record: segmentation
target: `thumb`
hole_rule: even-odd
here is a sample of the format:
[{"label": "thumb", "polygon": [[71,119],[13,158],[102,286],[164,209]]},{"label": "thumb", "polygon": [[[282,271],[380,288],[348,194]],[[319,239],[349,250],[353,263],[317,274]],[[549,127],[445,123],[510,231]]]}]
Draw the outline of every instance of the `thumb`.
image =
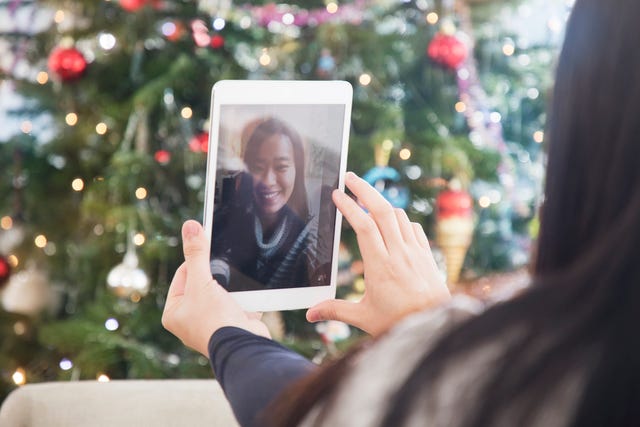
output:
[{"label": "thumb", "polygon": [[337,299],[323,301],[307,310],[306,317],[309,322],[316,322],[326,320],[338,320],[360,328],[361,328],[360,324],[363,320],[359,312],[359,303]]},{"label": "thumb", "polygon": [[185,261],[186,270],[189,277],[206,284],[212,277],[209,265],[209,257],[210,251],[209,244],[202,227],[197,221],[189,220],[184,223],[182,228],[183,250]]}]

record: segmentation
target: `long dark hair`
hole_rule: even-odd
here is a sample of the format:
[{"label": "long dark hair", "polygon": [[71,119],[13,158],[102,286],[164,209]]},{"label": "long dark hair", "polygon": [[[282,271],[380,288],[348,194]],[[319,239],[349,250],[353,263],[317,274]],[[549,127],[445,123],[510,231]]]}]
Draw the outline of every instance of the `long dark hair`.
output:
[{"label": "long dark hair", "polygon": [[296,173],[293,190],[289,200],[287,203],[296,214],[305,221],[309,217],[308,202],[305,181],[305,154],[302,140],[298,133],[279,119],[271,117],[267,117],[256,123],[252,123],[253,129],[244,146],[244,151],[243,156],[245,163],[249,164],[255,158],[262,143],[273,135],[285,135],[292,144]]},{"label": "long dark hair", "polygon": [[[391,400],[381,425],[387,427],[403,425],[412,410],[424,404],[424,396],[448,366],[448,361],[470,353],[484,345],[503,344],[503,352],[488,373],[488,377],[474,401],[461,403],[461,426],[493,426],[507,414],[513,425],[531,425],[551,396],[562,387],[570,374],[579,373],[585,384],[576,399],[576,407],[563,407],[570,426],[640,426],[640,342],[637,331],[640,319],[640,139],[640,57],[637,53],[640,2],[636,0],[577,0],[568,25],[565,41],[558,65],[547,135],[549,147],[545,200],[541,210],[541,223],[531,288],[517,298],[490,308],[482,314],[456,327],[427,352]],[[312,386],[323,390],[323,397],[329,395],[343,368],[334,368],[318,374]],[[294,425],[301,419],[300,408],[289,415],[280,425]],[[310,406],[313,402],[300,393],[297,403]]]}]

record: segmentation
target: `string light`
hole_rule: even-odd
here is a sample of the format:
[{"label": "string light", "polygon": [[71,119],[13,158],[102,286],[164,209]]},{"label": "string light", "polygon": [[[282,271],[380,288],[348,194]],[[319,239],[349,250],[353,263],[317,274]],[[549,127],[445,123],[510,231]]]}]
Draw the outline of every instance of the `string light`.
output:
[{"label": "string light", "polygon": [[75,178],[72,182],[71,186],[74,191],[79,192],[83,190],[84,188],[84,181],[80,178]]},{"label": "string light", "polygon": [[460,101],[456,103],[454,107],[457,112],[460,113],[464,113],[466,110],[466,105],[464,102]]},{"label": "string light", "polygon": [[438,14],[435,12],[431,12],[426,15],[426,22],[429,24],[434,25],[438,22],[439,18]]},{"label": "string light", "polygon": [[185,119],[189,119],[192,117],[193,113],[192,109],[189,107],[183,107],[181,110],[181,117]]},{"label": "string light", "polygon": [[57,10],[54,15],[54,22],[57,24],[59,24],[63,22],[65,17],[65,12],[62,10]]},{"label": "string light", "polygon": [[411,156],[412,153],[411,153],[410,149],[406,148],[404,148],[399,151],[399,157],[403,160],[408,160]]},{"label": "string light", "polygon": [[293,14],[289,13],[285,13],[284,15],[283,13],[282,20],[283,24],[288,25],[290,25],[294,23],[294,18]]},{"label": "string light", "polygon": [[59,366],[63,371],[67,371],[73,368],[73,364],[72,361],[66,358],[64,358],[59,362]]},{"label": "string light", "polygon": [[100,373],[97,377],[97,381],[103,383],[105,383],[110,381],[110,378],[105,374]]},{"label": "string light", "polygon": [[27,120],[28,121],[23,121],[21,125],[21,131],[25,134],[30,134],[32,130],[32,124],[31,122]]},{"label": "string light", "polygon": [[515,52],[515,46],[511,43],[508,42],[504,44],[502,48],[502,51],[505,56],[512,56]]},{"label": "string light", "polygon": [[542,131],[537,131],[533,133],[533,138],[536,143],[542,143],[544,139],[544,132]]},{"label": "string light", "polygon": [[146,240],[145,236],[141,233],[137,233],[133,238],[133,242],[136,246],[140,246],[144,244]]},{"label": "string light", "polygon": [[72,113],[68,113],[65,118],[66,123],[70,126],[74,126],[76,125],[78,121],[78,117],[76,113],[70,112]]},{"label": "string light", "polygon": [[19,264],[19,260],[16,255],[12,254],[8,256],[7,259],[12,268],[16,268]]},{"label": "string light", "polygon": [[17,385],[24,385],[26,382],[26,374],[24,370],[25,369],[19,368],[13,373],[12,378],[13,382]]},{"label": "string light", "polygon": [[214,30],[219,31],[223,29],[226,25],[226,21],[222,18],[218,17],[213,22],[212,26]]},{"label": "string light", "polygon": [[539,96],[539,90],[536,88],[529,88],[527,91],[527,97],[533,100],[537,99]]},{"label": "string light", "polygon": [[103,122],[101,122],[97,124],[95,130],[96,128],[96,133],[100,135],[104,135],[107,131],[108,129],[107,125]]},{"label": "string light", "polygon": [[49,79],[49,77],[48,73],[44,71],[40,71],[37,75],[36,77],[36,81],[40,84],[43,85],[47,83]]},{"label": "string light", "polygon": [[329,2],[326,6],[327,13],[334,14],[338,11],[338,7],[337,3],[333,2]]},{"label": "string light", "polygon": [[93,231],[96,236],[101,236],[104,232],[104,226],[100,224],[97,224],[93,227]]},{"label": "string light", "polygon": [[37,236],[36,236],[34,240],[34,244],[39,248],[43,248],[46,246],[47,242],[47,240],[45,236],[41,234]]},{"label": "string light", "polygon": [[144,187],[140,187],[136,189],[135,194],[135,195],[137,199],[142,200],[146,198],[147,196],[147,191]]},{"label": "string light", "polygon": [[119,322],[114,318],[110,318],[105,321],[105,328],[110,331],[116,331],[119,327]]},{"label": "string light", "polygon": [[371,83],[372,79],[370,75],[366,73],[364,73],[359,76],[359,83],[363,86],[367,86]]},{"label": "string light", "polygon": [[265,50],[264,48],[260,57],[259,56],[259,61],[261,65],[266,67],[267,66],[271,63],[271,58],[268,53],[266,47]]},{"label": "string light", "polygon": [[25,322],[21,321],[17,321],[13,326],[14,332],[16,335],[20,336],[25,334],[27,329]]},{"label": "string light", "polygon": [[0,218],[0,226],[2,229],[7,230],[11,229],[13,226],[13,221],[11,217],[9,216],[2,216],[4,217]]},{"label": "string light", "polygon": [[486,196],[481,196],[478,201],[479,206],[482,208],[487,208],[491,205],[491,201],[490,197]]},{"label": "string light", "polygon": [[110,33],[101,33],[98,37],[98,42],[101,48],[105,50],[110,50],[114,48],[116,44],[116,39],[114,35]]}]

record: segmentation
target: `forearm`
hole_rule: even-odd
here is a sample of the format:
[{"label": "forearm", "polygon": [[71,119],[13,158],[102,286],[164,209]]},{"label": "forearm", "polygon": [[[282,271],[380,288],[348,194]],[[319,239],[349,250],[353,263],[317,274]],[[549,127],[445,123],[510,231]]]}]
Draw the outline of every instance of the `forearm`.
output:
[{"label": "forearm", "polygon": [[214,333],[209,342],[209,352],[212,368],[231,405],[237,419],[243,427],[257,426],[256,418],[266,406],[276,398],[284,388],[299,378],[311,372],[316,366],[298,354],[269,339],[261,337],[242,329],[233,327],[224,327]]}]

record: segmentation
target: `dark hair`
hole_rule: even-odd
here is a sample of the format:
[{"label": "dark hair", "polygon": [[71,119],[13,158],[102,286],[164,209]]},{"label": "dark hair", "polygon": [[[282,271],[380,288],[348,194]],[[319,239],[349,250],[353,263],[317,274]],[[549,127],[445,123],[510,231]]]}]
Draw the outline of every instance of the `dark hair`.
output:
[{"label": "dark hair", "polygon": [[[640,343],[636,335],[640,320],[640,81],[640,55],[636,54],[638,40],[637,19],[640,15],[640,2],[636,0],[577,0],[567,28],[565,43],[559,60],[547,134],[549,153],[544,203],[541,209],[541,225],[531,287],[517,298],[492,307],[446,334],[431,351],[427,351],[407,380],[393,396],[381,425],[387,427],[403,425],[412,409],[422,404],[426,392],[447,369],[449,360],[469,354],[484,345],[501,344],[504,351],[494,364],[474,401],[464,403],[462,425],[478,427],[497,424],[508,413],[514,425],[531,425],[554,391],[560,389],[569,374],[580,373],[585,385],[577,398],[575,410],[564,408],[570,426],[640,425]],[[322,383],[337,383],[341,378],[328,371],[316,376],[318,386],[328,395],[332,389]],[[304,395],[299,395],[299,401],[306,403]]]},{"label": "dark hair", "polygon": [[245,144],[243,156],[245,163],[249,164],[256,157],[262,143],[274,135],[283,135],[287,137],[292,144],[296,173],[292,195],[287,203],[296,214],[305,221],[309,217],[308,202],[305,181],[305,156],[303,143],[301,138],[297,132],[278,119],[270,117],[261,120],[257,123],[250,123],[253,128]]}]

